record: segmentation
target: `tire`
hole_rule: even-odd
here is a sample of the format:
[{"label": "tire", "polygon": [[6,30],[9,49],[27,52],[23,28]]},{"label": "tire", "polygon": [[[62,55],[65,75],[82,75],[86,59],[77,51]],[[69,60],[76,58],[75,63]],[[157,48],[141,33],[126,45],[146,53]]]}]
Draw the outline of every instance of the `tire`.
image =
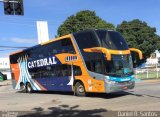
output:
[{"label": "tire", "polygon": [[26,93],[26,88],[24,84],[22,83],[20,86],[20,90],[22,93]]},{"label": "tire", "polygon": [[76,96],[86,96],[86,94],[84,86],[81,82],[77,82],[74,87],[75,87],[75,88],[74,92]]},{"label": "tire", "polygon": [[32,93],[32,91],[33,91],[31,86],[30,83],[27,83],[26,88],[26,92],[28,93]]}]

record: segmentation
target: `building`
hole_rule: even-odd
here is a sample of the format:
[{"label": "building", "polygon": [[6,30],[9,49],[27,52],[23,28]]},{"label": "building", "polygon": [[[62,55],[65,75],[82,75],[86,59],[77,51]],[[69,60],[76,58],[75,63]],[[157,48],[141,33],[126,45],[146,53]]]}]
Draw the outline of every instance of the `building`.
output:
[{"label": "building", "polygon": [[157,49],[155,52],[151,54],[150,58],[147,59],[145,65],[145,67],[155,67],[160,66],[160,53]]},{"label": "building", "polygon": [[2,73],[7,75],[7,79],[11,79],[11,75],[10,66],[9,58],[0,58],[0,72],[2,72]]}]

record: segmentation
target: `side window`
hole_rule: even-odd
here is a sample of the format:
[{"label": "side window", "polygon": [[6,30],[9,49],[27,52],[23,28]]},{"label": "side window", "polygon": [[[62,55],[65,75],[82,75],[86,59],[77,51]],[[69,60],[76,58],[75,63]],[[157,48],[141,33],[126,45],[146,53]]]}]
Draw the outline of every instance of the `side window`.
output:
[{"label": "side window", "polygon": [[72,44],[71,40],[68,38],[66,39],[62,39],[61,41],[61,45],[64,46],[71,46]]},{"label": "side window", "polygon": [[[71,65],[70,65],[62,64],[64,65],[51,66],[47,66],[39,68],[37,68],[29,69],[29,73],[30,73],[32,78],[47,78],[62,77],[71,76]],[[82,72],[79,66],[73,66],[74,74],[76,76],[82,75]]]},{"label": "side window", "polygon": [[61,53],[68,53],[75,54],[76,53],[70,38],[66,38],[59,41],[61,41],[61,46],[62,48]]},{"label": "side window", "polygon": [[103,64],[101,60],[95,60],[91,62],[93,63],[92,64],[93,70],[91,70],[97,73],[103,73]]},{"label": "side window", "polygon": [[61,43],[59,41],[55,41],[55,42],[50,43],[46,45],[43,45],[45,56],[52,56],[56,54],[60,53],[61,47]]},{"label": "side window", "polygon": [[41,77],[40,74],[41,76],[40,72],[41,72],[39,69],[35,68],[31,69],[29,69],[29,72],[31,76],[33,79],[36,78],[40,78]]},{"label": "side window", "polygon": [[33,48],[30,50],[30,52],[29,56],[31,60],[34,60],[39,58],[39,52],[37,47]]},{"label": "side window", "polygon": [[84,53],[83,56],[84,54],[84,59],[88,70],[93,72],[100,73],[100,74],[104,73],[104,67],[102,59],[103,55],[102,53],[97,53],[93,52],[91,53]]},{"label": "side window", "polygon": [[37,54],[39,59],[42,58],[43,58],[47,56],[46,50],[43,46],[39,46],[36,50],[36,53],[34,54]]},{"label": "side window", "polygon": [[104,61],[105,63],[105,73],[109,74],[110,73],[115,73],[116,72],[114,66],[113,65],[113,61]]},{"label": "side window", "polygon": [[43,49],[45,56],[52,56],[56,54],[63,53],[70,53],[75,54],[76,53],[70,38],[66,38],[53,42],[50,43],[42,46],[43,48]]},{"label": "side window", "polygon": [[76,76],[78,76],[82,75],[82,72],[80,67],[79,66],[75,66],[74,64],[73,68],[75,77]]},{"label": "side window", "polygon": [[74,36],[77,43],[81,51],[82,50],[85,48],[99,47],[100,45],[99,41],[98,41],[96,33],[93,31],[89,31],[91,30],[79,33],[75,33]]},{"label": "side window", "polygon": [[34,60],[46,57],[47,56],[47,52],[45,46],[37,45],[39,46],[34,47],[29,50],[27,50],[27,54],[29,58],[28,59],[30,60]]}]

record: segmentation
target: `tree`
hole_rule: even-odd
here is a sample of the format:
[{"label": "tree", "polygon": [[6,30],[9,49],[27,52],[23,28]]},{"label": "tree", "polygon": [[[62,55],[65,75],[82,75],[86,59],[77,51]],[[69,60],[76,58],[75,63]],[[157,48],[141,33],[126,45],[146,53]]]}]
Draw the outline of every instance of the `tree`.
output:
[{"label": "tree", "polygon": [[116,30],[121,33],[127,42],[130,48],[131,47],[137,48],[141,50],[143,54],[143,60],[139,61],[138,58],[138,56],[133,56],[133,61],[137,61],[136,63],[139,65],[144,62],[145,62],[148,57],[149,57],[151,53],[155,51],[158,47],[157,41],[160,40],[158,35],[156,35],[156,29],[149,26],[148,26],[146,22],[143,22],[137,19],[127,22],[128,21],[124,21],[119,25],[117,26]]},{"label": "tree", "polygon": [[67,34],[79,31],[87,29],[97,29],[101,28],[106,29],[111,29],[111,30],[115,29],[114,25],[110,23],[108,23],[100,18],[101,17],[96,16],[96,13],[94,11],[84,10],[85,11],[81,11],[77,13],[75,14],[77,15],[73,15],[67,18],[62,25],[60,25],[57,32],[58,34],[58,36],[62,36]]}]

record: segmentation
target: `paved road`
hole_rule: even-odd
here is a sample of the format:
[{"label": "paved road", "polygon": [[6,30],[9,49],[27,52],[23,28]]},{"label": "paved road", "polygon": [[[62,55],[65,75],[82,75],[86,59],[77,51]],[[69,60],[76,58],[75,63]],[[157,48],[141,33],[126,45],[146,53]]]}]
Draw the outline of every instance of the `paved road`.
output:
[{"label": "paved road", "polygon": [[146,80],[148,81],[143,81],[136,83],[136,85],[135,89],[124,92],[115,93],[111,94],[91,94],[90,93],[88,97],[76,97],[71,94],[67,93],[60,93],[50,92],[48,93],[44,92],[42,93],[38,92],[30,94],[23,93],[17,92],[16,91],[12,89],[11,83],[9,81],[5,81],[5,83],[0,83],[0,110],[5,111],[7,110],[12,111],[33,111],[42,114],[41,112],[44,111],[53,113],[58,115],[60,114],[65,115],[66,113],[71,114],[67,116],[69,116],[78,114],[79,116],[88,115],[104,115],[108,111],[140,111],[160,111],[160,80]]}]

